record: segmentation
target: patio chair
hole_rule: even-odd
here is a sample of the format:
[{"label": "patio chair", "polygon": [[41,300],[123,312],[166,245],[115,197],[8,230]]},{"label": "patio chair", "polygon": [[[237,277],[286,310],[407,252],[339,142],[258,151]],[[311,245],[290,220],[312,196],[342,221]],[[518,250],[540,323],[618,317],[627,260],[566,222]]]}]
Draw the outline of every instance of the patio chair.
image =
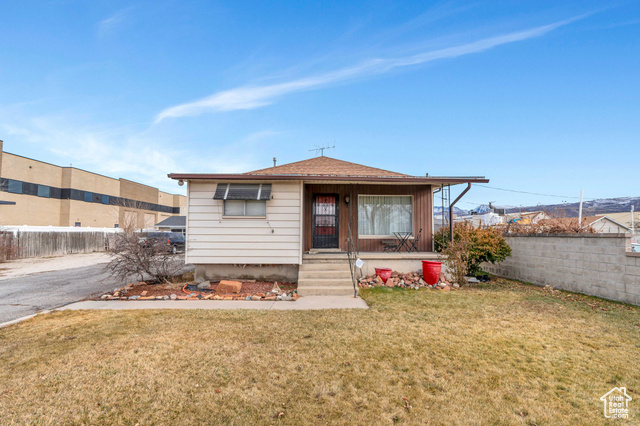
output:
[{"label": "patio chair", "polygon": [[418,233],[415,237],[414,239],[408,241],[408,242],[410,245],[411,246],[410,251],[420,252],[420,250],[418,248],[418,244],[421,238],[422,230],[422,228],[421,228]]}]

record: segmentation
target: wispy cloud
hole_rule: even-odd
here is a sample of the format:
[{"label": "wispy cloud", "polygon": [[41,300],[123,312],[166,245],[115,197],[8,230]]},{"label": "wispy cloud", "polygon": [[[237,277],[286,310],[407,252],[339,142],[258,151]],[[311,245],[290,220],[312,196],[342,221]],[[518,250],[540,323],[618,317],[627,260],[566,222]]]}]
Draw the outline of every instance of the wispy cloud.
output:
[{"label": "wispy cloud", "polygon": [[459,45],[420,53],[408,56],[392,58],[376,58],[367,60],[359,64],[318,75],[296,79],[291,81],[267,85],[248,85],[215,93],[207,97],[194,101],[170,107],[163,110],[155,116],[155,124],[165,119],[189,116],[195,116],[208,112],[219,112],[239,110],[250,110],[271,104],[278,98],[284,95],[300,91],[316,89],[330,84],[349,80],[361,77],[387,73],[393,69],[428,63],[441,59],[454,58],[470,54],[482,52],[503,45],[539,37],[582,18],[588,15],[581,15],[573,18],[525,30],[482,39]]},{"label": "wispy cloud", "polygon": [[[66,113],[53,116],[40,116],[24,119],[15,115],[11,117],[10,124],[0,121],[0,131],[5,134],[5,150],[23,155],[35,151],[40,152],[35,158],[64,166],[70,165],[116,178],[122,177],[157,187],[167,192],[178,192],[182,190],[172,181],[167,178],[167,173],[193,171],[223,173],[236,173],[259,168],[266,163],[261,157],[264,145],[279,133],[269,130],[257,131],[211,148],[211,155],[199,149],[195,152],[186,146],[177,146],[170,136],[164,139],[160,136],[142,131],[137,132],[127,128],[90,127],[77,124],[81,120]],[[247,153],[239,157],[238,152]]]},{"label": "wispy cloud", "polygon": [[114,31],[125,22],[130,19],[134,8],[133,5],[129,7],[125,8],[118,11],[112,15],[98,22],[96,26],[98,36],[102,37]]}]

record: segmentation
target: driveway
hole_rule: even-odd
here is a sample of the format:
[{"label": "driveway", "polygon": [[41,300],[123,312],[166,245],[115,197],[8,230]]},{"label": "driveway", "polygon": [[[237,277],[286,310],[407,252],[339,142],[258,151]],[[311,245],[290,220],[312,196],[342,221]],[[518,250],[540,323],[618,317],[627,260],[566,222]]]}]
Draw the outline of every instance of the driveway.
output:
[{"label": "driveway", "polygon": [[[0,279],[0,324],[9,321],[36,313],[42,310],[48,310],[91,297],[98,296],[117,287],[122,287],[123,283],[111,278],[105,270],[105,265],[102,260],[98,260],[99,263],[93,265],[35,273],[29,275],[12,278],[5,277]],[[67,264],[73,266],[78,264],[73,262],[67,262]],[[60,264],[58,260],[51,260],[52,263]]]}]

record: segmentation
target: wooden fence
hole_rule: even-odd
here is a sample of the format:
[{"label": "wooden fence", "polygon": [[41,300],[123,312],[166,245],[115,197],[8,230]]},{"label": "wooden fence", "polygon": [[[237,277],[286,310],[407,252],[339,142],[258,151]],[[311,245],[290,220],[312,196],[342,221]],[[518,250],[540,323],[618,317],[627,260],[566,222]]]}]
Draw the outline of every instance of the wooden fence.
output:
[{"label": "wooden fence", "polygon": [[114,234],[93,231],[81,232],[55,232],[39,231],[35,232],[29,231],[2,231],[0,235],[0,261],[13,259],[54,256],[77,253],[87,253],[104,251],[108,249],[110,240]]}]

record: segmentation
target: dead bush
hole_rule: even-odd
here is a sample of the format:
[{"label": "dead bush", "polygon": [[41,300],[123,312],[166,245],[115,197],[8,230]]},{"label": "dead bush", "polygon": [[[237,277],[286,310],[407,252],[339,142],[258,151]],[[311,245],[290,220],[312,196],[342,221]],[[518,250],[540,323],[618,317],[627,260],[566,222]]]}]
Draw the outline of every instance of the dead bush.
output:
[{"label": "dead bush", "polygon": [[149,280],[153,282],[168,282],[174,277],[179,275],[184,265],[183,257],[172,254],[165,241],[151,240],[143,241],[137,233],[129,232],[115,234],[109,249],[111,261],[107,264],[107,268],[112,276],[124,281],[135,277],[138,281]]},{"label": "dead bush", "polygon": [[[475,276],[483,272],[480,266],[483,262],[500,263],[507,257],[511,255],[511,249],[504,238],[501,230],[495,227],[482,226],[477,228],[467,222],[454,224],[454,244],[450,243],[448,233],[439,233],[435,235],[435,243],[436,251],[440,251],[447,256],[447,259],[454,271],[459,268],[464,270],[464,274]],[[465,281],[460,282],[456,280],[461,286]]]},{"label": "dead bush", "polygon": [[591,225],[581,224],[578,218],[560,217],[555,217],[548,219],[543,219],[536,223],[525,224],[511,223],[507,225],[506,231],[507,233],[530,234],[540,234],[547,233],[552,234],[575,233],[583,233],[588,234],[596,232]]},{"label": "dead bush", "polygon": [[466,283],[465,278],[469,263],[470,241],[465,235],[460,238],[456,239],[452,242],[449,242],[442,252],[446,257],[446,262],[452,276],[453,282],[462,286]]}]

